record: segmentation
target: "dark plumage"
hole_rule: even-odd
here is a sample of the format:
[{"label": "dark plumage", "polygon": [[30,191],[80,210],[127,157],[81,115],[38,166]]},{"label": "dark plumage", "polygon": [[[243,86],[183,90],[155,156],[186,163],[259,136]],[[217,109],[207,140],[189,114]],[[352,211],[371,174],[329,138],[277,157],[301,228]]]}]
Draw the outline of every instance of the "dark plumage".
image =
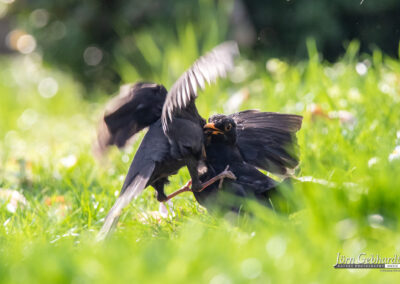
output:
[{"label": "dark plumage", "polygon": [[[194,196],[199,203],[210,209],[224,210],[225,209],[238,211],[244,200],[248,198],[254,198],[266,204],[270,193],[278,186],[278,182],[260,172],[257,168],[263,169],[275,174],[285,174],[298,165],[298,148],[295,133],[301,128],[302,116],[249,110],[227,116],[223,115],[214,115],[204,127],[205,142],[207,159],[206,163],[208,171],[201,179],[207,180],[223,170],[228,166],[230,171],[236,176],[237,180],[224,180],[220,189],[216,183],[201,192],[194,192]],[[233,200],[226,195],[236,196],[236,200]]]},{"label": "dark plumage", "polygon": [[197,191],[202,187],[198,175],[198,169],[204,153],[203,128],[205,121],[198,113],[194,102],[197,95],[198,88],[205,88],[205,82],[210,83],[223,76],[233,67],[233,57],[239,53],[236,43],[228,42],[215,48],[210,52],[196,61],[191,68],[182,75],[167,93],[165,88],[161,85],[140,83],[135,85],[112,102],[111,110],[107,112],[104,118],[104,124],[100,127],[98,143],[101,151],[109,145],[123,146],[130,137],[145,127],[149,128],[133,160],[126,177],[119,197],[110,211],[99,234],[99,239],[104,238],[117,222],[122,209],[145,188],[150,185],[156,189],[159,202],[165,200],[164,186],[168,181],[169,176],[175,174],[182,166],[187,166],[192,180],[192,190]]},{"label": "dark plumage", "polygon": [[120,89],[119,95],[110,101],[107,106],[98,131],[98,149],[102,153],[106,150],[108,146],[115,145],[118,147],[124,147],[128,140],[137,133],[160,119],[164,102],[167,95],[167,91],[164,86],[151,83],[137,83],[133,85],[130,84],[122,86]]}]

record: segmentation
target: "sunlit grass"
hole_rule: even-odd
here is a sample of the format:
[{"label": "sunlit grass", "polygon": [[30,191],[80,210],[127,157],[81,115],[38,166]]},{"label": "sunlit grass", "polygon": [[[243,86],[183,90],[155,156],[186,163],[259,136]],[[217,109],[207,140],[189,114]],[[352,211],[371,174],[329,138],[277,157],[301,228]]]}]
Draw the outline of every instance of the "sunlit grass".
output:
[{"label": "sunlit grass", "polygon": [[[254,218],[214,217],[197,205],[190,193],[177,197],[172,209],[175,215],[164,219],[150,212],[158,210],[158,204],[153,196],[153,189],[149,188],[125,210],[116,233],[107,243],[94,243],[94,238],[115,198],[140,139],[124,152],[113,149],[105,162],[93,158],[91,144],[95,136],[95,129],[106,98],[97,96],[88,102],[81,98],[83,90],[67,76],[43,67],[39,58],[32,56],[1,60],[0,83],[0,188],[20,191],[27,200],[27,206],[20,206],[15,213],[10,212],[6,198],[0,200],[0,283],[59,283],[116,282],[231,283],[252,281],[258,283],[350,282],[367,280],[383,282],[395,279],[397,273],[384,273],[377,270],[333,270],[338,252],[355,257],[361,252],[391,256],[400,252],[399,213],[400,159],[394,150],[400,143],[400,61],[383,56],[378,50],[371,56],[357,55],[358,43],[351,43],[344,58],[333,64],[320,61],[313,43],[309,40],[310,61],[293,64],[277,59],[260,62],[246,61],[244,55],[229,80],[222,80],[202,93],[198,100],[198,108],[203,116],[226,110],[255,108],[266,111],[278,111],[304,115],[303,126],[298,136],[302,154],[297,176],[314,178],[317,182],[297,182],[293,191],[284,192],[286,209],[274,211],[255,207]],[[194,50],[186,58],[178,43],[165,47],[152,65],[160,67],[158,75],[152,78],[170,87],[174,79],[201,53]],[[125,64],[120,69],[125,82],[141,79],[140,72]],[[167,190],[172,191],[184,184],[189,177],[185,169],[173,179]],[[57,83],[57,93],[52,96],[52,85],[39,88],[40,82],[50,77]],[[227,105],[228,99],[234,95],[242,101],[240,105]],[[189,40],[185,46],[197,45]]]}]

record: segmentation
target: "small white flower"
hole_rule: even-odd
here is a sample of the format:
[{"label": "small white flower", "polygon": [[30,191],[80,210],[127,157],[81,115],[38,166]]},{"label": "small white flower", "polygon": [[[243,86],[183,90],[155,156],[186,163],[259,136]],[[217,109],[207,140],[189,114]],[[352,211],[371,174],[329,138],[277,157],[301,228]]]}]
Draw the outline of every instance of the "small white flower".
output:
[{"label": "small white flower", "polygon": [[0,200],[4,200],[9,203],[7,203],[6,208],[9,212],[14,213],[15,213],[19,206],[23,206],[27,205],[27,201],[25,197],[22,194],[15,190],[5,189],[1,189],[0,187]]},{"label": "small white flower", "polygon": [[329,118],[334,119],[334,118],[338,118],[339,119],[341,123],[346,124],[354,125],[357,121],[356,117],[351,113],[347,111],[343,110],[338,110],[340,111],[333,111],[328,114]]},{"label": "small white flower", "polygon": [[388,158],[390,162],[391,162],[395,160],[400,159],[400,145],[398,146],[396,146],[394,150],[389,156]]},{"label": "small white flower", "polygon": [[381,215],[377,214],[373,214],[368,216],[368,221],[371,227],[373,228],[377,228],[381,227],[381,226],[384,221],[384,217]]},{"label": "small white flower", "polygon": [[8,218],[3,224],[4,227],[6,227],[11,220],[11,218]]},{"label": "small white flower", "polygon": [[322,179],[318,179],[311,176],[304,176],[296,178],[300,181],[305,182],[311,182],[322,185],[330,187],[335,187],[336,185],[335,183]]},{"label": "small white flower", "polygon": [[69,155],[60,159],[60,164],[65,167],[67,168],[71,168],[72,167],[76,164],[77,160],[77,159],[75,155],[71,154],[72,155]]},{"label": "small white flower", "polygon": [[368,167],[370,168],[379,162],[379,158],[378,157],[375,157],[371,158],[368,162]]},{"label": "small white flower", "polygon": [[14,204],[10,203],[9,202],[6,206],[7,210],[11,213],[15,213],[17,209],[17,208]]},{"label": "small white flower", "polygon": [[357,63],[355,68],[357,73],[362,76],[366,74],[368,70],[368,68],[366,64],[362,62],[358,62],[360,63]]}]

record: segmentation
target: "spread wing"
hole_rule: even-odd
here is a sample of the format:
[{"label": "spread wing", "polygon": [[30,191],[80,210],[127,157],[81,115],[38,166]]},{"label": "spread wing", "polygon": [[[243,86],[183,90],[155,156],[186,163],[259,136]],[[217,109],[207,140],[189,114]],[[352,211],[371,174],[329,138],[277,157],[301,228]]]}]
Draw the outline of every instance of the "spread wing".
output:
[{"label": "spread wing", "polygon": [[161,113],[167,92],[163,86],[151,83],[137,83],[135,84],[122,86],[118,95],[109,102],[106,108],[104,116],[100,123],[98,130],[98,149],[101,154],[108,146],[115,145],[119,147],[123,147],[131,137],[143,129],[156,121],[161,117]]},{"label": "spread wing", "polygon": [[234,42],[226,42],[219,45],[196,61],[173,85],[168,94],[162,111],[162,125],[165,132],[168,127],[169,122],[172,121],[174,115],[189,105],[190,102],[194,101],[198,94],[197,92],[199,88],[204,89],[206,81],[209,84],[216,81],[217,78],[221,77],[225,77],[227,72],[233,68],[234,64],[234,57],[239,54],[238,45]]},{"label": "spread wing", "polygon": [[299,164],[299,149],[295,133],[301,128],[302,120],[302,116],[287,114],[283,114],[271,112],[260,112],[256,110],[248,110],[230,115],[235,121],[237,125],[237,144],[244,159],[249,163],[257,167],[268,171],[272,173],[281,174],[287,174],[289,169],[293,169]]}]

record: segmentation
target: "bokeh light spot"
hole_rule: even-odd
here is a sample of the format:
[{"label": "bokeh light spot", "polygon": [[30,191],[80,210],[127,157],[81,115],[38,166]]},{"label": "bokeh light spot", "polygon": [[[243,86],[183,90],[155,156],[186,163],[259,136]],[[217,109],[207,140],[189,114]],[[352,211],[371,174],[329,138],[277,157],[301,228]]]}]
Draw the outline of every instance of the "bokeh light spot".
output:
[{"label": "bokeh light spot", "polygon": [[30,14],[30,18],[29,19],[33,26],[38,27],[36,28],[41,28],[47,25],[49,19],[49,15],[47,11],[44,9],[36,9]]},{"label": "bokeh light spot", "polygon": [[20,36],[17,41],[17,50],[22,53],[24,54],[28,54],[31,53],[35,50],[36,46],[36,42],[35,38],[31,35],[27,34]]},{"label": "bokeh light spot", "polygon": [[266,245],[266,249],[269,255],[274,258],[278,259],[282,257],[285,254],[286,250],[286,241],[283,237],[279,236],[274,236],[276,237],[273,237],[268,241]]},{"label": "bokeh light spot", "polygon": [[338,222],[335,227],[336,234],[339,238],[343,240],[352,238],[357,232],[357,226],[355,222],[351,219],[345,219]]},{"label": "bokeh light spot", "polygon": [[65,37],[67,30],[65,24],[60,21],[57,21],[50,25],[50,38],[54,40],[59,40]]},{"label": "bokeh light spot", "polygon": [[18,126],[22,129],[28,129],[30,128],[37,122],[38,118],[38,114],[35,110],[31,109],[26,109],[19,118],[17,124],[18,122]]},{"label": "bokeh light spot", "polygon": [[362,62],[358,62],[360,63],[357,63],[355,69],[356,67],[356,72],[360,75],[362,76],[366,74],[368,70],[368,68],[366,64]]},{"label": "bokeh light spot", "polygon": [[8,6],[0,2],[0,19],[4,17],[7,13],[8,9]]},{"label": "bokeh light spot", "polygon": [[6,38],[6,43],[9,48],[15,50],[17,50],[17,42],[20,37],[26,34],[25,33],[25,32],[19,29],[15,29],[8,33],[7,37]]},{"label": "bokeh light spot", "polygon": [[83,55],[85,63],[90,66],[95,66],[99,64],[102,61],[103,57],[103,52],[98,48],[94,46],[89,46],[91,47],[86,48]]},{"label": "bokeh light spot", "polygon": [[262,271],[262,266],[259,260],[258,260],[254,258],[250,258],[245,260],[244,260],[241,265],[241,270],[242,274],[245,278],[252,279],[259,277]]},{"label": "bokeh light spot", "polygon": [[50,98],[54,96],[58,91],[58,85],[57,81],[53,78],[51,77],[47,77],[49,78],[45,78],[39,82],[38,89],[39,92],[42,97],[46,98]]},{"label": "bokeh light spot", "polygon": [[67,168],[71,168],[72,167],[76,164],[77,160],[77,157],[75,155],[71,154],[67,156],[60,159],[60,164],[65,167]]},{"label": "bokeh light spot", "polygon": [[232,282],[228,276],[224,274],[219,274],[215,276],[210,280],[210,282],[208,283],[213,284],[231,284]]}]

